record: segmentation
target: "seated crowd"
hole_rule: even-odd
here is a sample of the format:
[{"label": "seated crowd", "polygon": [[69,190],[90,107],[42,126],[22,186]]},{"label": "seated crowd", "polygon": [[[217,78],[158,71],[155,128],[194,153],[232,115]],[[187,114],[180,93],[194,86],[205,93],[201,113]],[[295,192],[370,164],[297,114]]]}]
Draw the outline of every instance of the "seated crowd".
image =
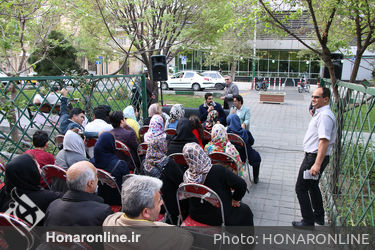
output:
[{"label": "seated crowd", "polygon": [[[17,195],[26,194],[46,215],[41,224],[49,226],[98,226],[165,225],[157,221],[160,213],[165,215],[167,223],[177,225],[188,217],[198,223],[214,226],[224,225],[239,226],[253,226],[253,215],[249,206],[241,202],[249,184],[248,162],[253,168],[253,182],[258,182],[261,157],[252,147],[254,139],[248,128],[250,115],[239,115],[243,101],[242,96],[234,96],[235,104],[227,117],[220,103],[214,103],[212,93],[205,94],[205,102],[199,108],[199,115],[186,117],[183,105],[179,104],[173,105],[168,116],[157,102],[149,106],[148,113],[149,118],[142,123],[148,126],[148,131],[143,135],[139,133],[140,126],[134,106],[128,106],[122,111],[110,111],[110,107],[102,105],[94,108],[94,120],[84,126],[84,111],[76,108],[67,113],[67,92],[62,90],[60,128],[64,135],[63,146],[55,157],[47,152],[48,136],[46,132],[38,131],[33,136],[34,149],[26,151],[25,154],[14,158],[6,165],[5,178],[5,185],[0,191],[0,212],[6,211],[11,201],[11,191],[16,189]],[[201,184],[217,193],[221,199],[224,213],[224,223],[221,218],[221,210],[210,203],[197,198],[179,201],[176,197],[176,193],[183,183],[190,184]],[[54,164],[66,170],[66,183],[59,183],[43,178],[42,166]],[[223,153],[233,159],[237,168],[232,170],[219,164],[213,164],[209,155],[216,152]],[[247,147],[243,147],[230,141],[229,134],[238,135]],[[147,150],[144,158],[139,157],[137,150],[141,143],[147,143]],[[106,172],[114,181],[112,187],[105,181],[100,181],[102,172]],[[192,240],[190,236],[180,235],[181,244],[190,244]],[[128,154],[118,150],[117,142],[123,143],[129,150]],[[85,138],[97,137],[95,145],[85,145]],[[112,206],[122,206],[122,212],[115,211]],[[175,129],[175,134],[166,134],[166,129]],[[175,160],[176,153],[182,157],[183,162]],[[208,140],[204,138],[204,132],[212,137]],[[49,186],[52,190],[43,189]]]}]

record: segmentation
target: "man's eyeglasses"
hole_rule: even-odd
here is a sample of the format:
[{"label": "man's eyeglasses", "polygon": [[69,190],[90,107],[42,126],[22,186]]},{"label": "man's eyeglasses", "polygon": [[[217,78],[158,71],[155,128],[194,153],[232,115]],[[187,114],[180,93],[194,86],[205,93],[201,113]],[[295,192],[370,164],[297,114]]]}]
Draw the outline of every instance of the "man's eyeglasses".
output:
[{"label": "man's eyeglasses", "polygon": [[229,81],[231,79],[225,79],[225,81]]},{"label": "man's eyeglasses", "polygon": [[312,95],[312,99],[318,99],[323,97],[321,96],[316,96]]}]

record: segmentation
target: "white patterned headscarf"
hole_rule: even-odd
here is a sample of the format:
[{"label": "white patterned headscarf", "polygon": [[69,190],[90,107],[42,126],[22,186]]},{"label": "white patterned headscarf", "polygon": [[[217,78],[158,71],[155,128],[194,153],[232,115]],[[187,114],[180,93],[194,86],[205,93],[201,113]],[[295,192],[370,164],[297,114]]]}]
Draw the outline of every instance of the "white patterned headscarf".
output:
[{"label": "white patterned headscarf", "polygon": [[170,111],[170,119],[177,120],[178,120],[183,117],[184,117],[185,113],[184,106],[181,104],[176,104],[174,105],[173,105]]},{"label": "white patterned headscarf", "polygon": [[200,145],[194,142],[192,143],[188,143],[184,146],[183,151],[183,155],[187,163],[189,168],[184,173],[183,179],[185,183],[193,183],[204,184],[206,177],[212,166],[209,156],[205,153]]}]

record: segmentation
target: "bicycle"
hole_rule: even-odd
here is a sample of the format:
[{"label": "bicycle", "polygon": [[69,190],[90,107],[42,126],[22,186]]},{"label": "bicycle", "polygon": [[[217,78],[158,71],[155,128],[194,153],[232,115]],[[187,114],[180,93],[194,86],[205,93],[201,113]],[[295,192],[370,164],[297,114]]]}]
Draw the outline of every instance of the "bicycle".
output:
[{"label": "bicycle", "polygon": [[306,79],[305,81],[301,82],[298,86],[298,92],[300,93],[305,92],[309,92],[310,88],[310,85]]},{"label": "bicycle", "polygon": [[263,81],[259,81],[255,83],[255,90],[257,91],[262,90],[267,91],[268,87],[268,85],[266,81],[264,79]]}]

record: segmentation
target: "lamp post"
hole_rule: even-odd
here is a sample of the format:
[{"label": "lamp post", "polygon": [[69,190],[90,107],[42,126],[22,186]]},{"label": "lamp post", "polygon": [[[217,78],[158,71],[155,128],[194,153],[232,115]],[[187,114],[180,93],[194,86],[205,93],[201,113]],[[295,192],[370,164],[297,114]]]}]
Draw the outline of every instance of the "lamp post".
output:
[{"label": "lamp post", "polygon": [[253,77],[251,87],[251,91],[255,86],[255,74],[256,58],[256,32],[257,24],[257,20],[255,17],[254,28],[254,33],[253,50],[253,56],[252,73]]}]

